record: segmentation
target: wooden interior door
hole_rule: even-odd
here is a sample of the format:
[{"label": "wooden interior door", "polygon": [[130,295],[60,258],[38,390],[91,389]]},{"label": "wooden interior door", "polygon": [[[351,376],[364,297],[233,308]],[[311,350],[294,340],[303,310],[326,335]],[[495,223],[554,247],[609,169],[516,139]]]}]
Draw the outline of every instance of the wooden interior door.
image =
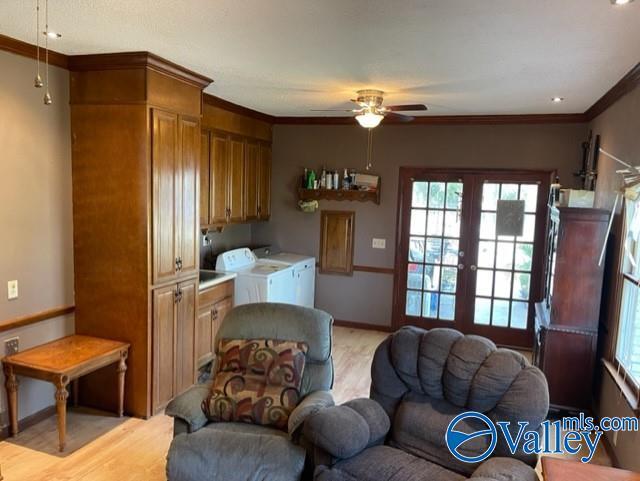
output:
[{"label": "wooden interior door", "polygon": [[[426,328],[451,327],[466,333],[480,334],[504,345],[531,347],[533,343],[533,303],[541,297],[542,259],[544,248],[545,205],[551,176],[551,172],[521,171],[495,171],[400,168],[400,198],[398,215],[399,243],[396,252],[396,270],[394,296],[394,319],[396,325],[415,325]],[[497,199],[524,201],[524,228],[521,236],[496,236]]]},{"label": "wooden interior door", "polygon": [[190,118],[180,117],[180,168],[178,172],[179,183],[177,208],[179,222],[176,230],[179,262],[179,275],[184,277],[194,275],[198,272],[199,262],[199,245],[198,241],[199,231],[199,196],[198,192],[199,184],[198,173],[200,165],[201,134],[199,120]]},{"label": "wooden interior door", "polygon": [[228,222],[240,222],[244,220],[244,170],[245,161],[244,157],[245,144],[242,138],[231,136],[229,140],[229,183]]},{"label": "wooden interior door", "polygon": [[352,211],[321,211],[321,218],[320,262],[320,272],[348,275],[352,275],[353,271],[353,243],[355,213]]},{"label": "wooden interior door", "polygon": [[198,290],[198,281],[195,279],[178,283],[178,294],[176,328],[176,366],[175,371],[176,375],[175,390],[174,395],[179,395],[194,384],[196,381],[196,363],[195,340],[196,310],[195,311],[196,297]]},{"label": "wooden interior door", "polygon": [[271,146],[261,143],[259,148],[258,175],[259,178],[258,183],[258,216],[260,220],[267,220],[270,218],[271,194],[271,171],[272,155]]},{"label": "wooden interior door", "polygon": [[222,224],[227,222],[228,207],[229,185],[228,175],[229,169],[229,135],[216,132],[212,132],[210,136],[210,186],[211,190],[210,195],[210,224]]},{"label": "wooden interior door", "polygon": [[178,175],[179,166],[178,135],[178,118],[176,114],[154,109],[152,113],[152,149],[153,207],[153,282],[156,284],[174,279],[177,271],[177,262],[176,227],[178,220],[176,200],[179,196]]},{"label": "wooden interior door", "polygon": [[210,131],[202,130],[201,135],[200,172],[199,170],[200,180],[200,191],[199,196],[200,216],[200,225],[203,226],[209,225],[210,221],[210,137]]},{"label": "wooden interior door", "polygon": [[245,182],[245,197],[244,201],[245,211],[244,219],[250,221],[258,219],[258,197],[259,175],[258,171],[259,151],[259,146],[257,142],[251,141],[247,141],[245,147],[245,170],[244,174]]},{"label": "wooden interior door", "polygon": [[175,285],[153,290],[153,344],[152,409],[154,413],[169,402],[174,396],[175,371],[176,355],[175,351],[176,313],[176,290]]}]

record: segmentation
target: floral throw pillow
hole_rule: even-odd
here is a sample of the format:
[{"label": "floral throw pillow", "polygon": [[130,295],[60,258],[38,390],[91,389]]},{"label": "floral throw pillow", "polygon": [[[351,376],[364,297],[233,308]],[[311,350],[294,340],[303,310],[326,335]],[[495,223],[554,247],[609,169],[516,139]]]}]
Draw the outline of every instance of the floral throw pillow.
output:
[{"label": "floral throw pillow", "polygon": [[238,421],[286,429],[289,416],[298,403],[300,396],[300,388],[308,346],[302,342],[259,339],[253,340],[234,340],[220,340],[217,361],[217,370],[210,393],[203,403],[203,410],[210,421]]}]

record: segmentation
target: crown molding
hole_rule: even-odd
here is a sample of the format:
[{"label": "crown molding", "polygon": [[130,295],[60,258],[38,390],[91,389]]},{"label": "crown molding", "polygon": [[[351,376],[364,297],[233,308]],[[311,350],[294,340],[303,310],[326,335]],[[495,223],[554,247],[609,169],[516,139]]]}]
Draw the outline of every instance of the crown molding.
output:
[{"label": "crown molding", "polygon": [[[416,117],[410,125],[474,125],[566,123],[584,123],[594,119],[626,94],[640,85],[640,62],[588,109],[584,113],[554,114],[489,115],[429,116]],[[210,84],[213,80],[149,52],[132,52],[69,56],[49,49],[49,60],[51,65],[72,70],[86,70],[100,68],[139,68],[146,67],[203,88]],[[292,125],[348,125],[354,122],[353,117],[340,117],[274,116],[239,105],[209,94],[204,94],[202,102],[273,124]],[[30,58],[36,59],[36,47],[31,44],[0,34],[0,50],[6,51]],[[402,122],[387,118],[384,125],[407,125]]]},{"label": "crown molding", "polygon": [[210,78],[197,73],[149,52],[143,51],[129,52],[83,55],[68,56],[69,71],[107,70],[116,69],[147,68],[188,83],[200,88],[204,88],[214,81]]},{"label": "crown molding", "polygon": [[594,119],[606,110],[622,97],[640,85],[640,63],[638,63],[619,81],[606,93],[585,112],[588,122]]},{"label": "crown molding", "polygon": [[203,93],[203,103],[229,111],[241,115],[272,124],[277,123],[277,117],[255,110],[242,106],[207,93]]},{"label": "crown molding", "polygon": [[[37,48],[35,45],[25,42],[0,34],[0,50],[9,52],[29,58],[36,59],[37,57]],[[49,61],[50,65],[54,65],[68,70],[68,56],[64,54],[51,50],[49,50]],[[44,50],[41,46],[40,60],[44,62]]]},{"label": "crown molding", "polygon": [[[586,122],[585,114],[579,113],[569,114],[533,114],[511,115],[469,115],[447,116],[419,116],[409,123],[390,118],[384,120],[384,125],[487,125],[510,124],[539,124],[562,123],[581,123]],[[292,125],[357,125],[354,117],[345,116],[335,117],[301,117],[275,117],[275,124]]]}]

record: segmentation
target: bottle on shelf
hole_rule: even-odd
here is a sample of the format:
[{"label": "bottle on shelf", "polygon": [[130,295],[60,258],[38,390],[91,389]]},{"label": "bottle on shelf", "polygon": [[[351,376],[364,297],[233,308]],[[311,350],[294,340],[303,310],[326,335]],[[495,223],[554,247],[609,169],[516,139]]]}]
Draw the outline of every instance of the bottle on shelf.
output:
[{"label": "bottle on shelf", "polygon": [[320,178],[320,183],[319,188],[322,189],[326,189],[327,177],[325,168],[323,167]]},{"label": "bottle on shelf", "polygon": [[307,181],[307,189],[314,189],[316,186],[315,182],[316,180],[315,170],[311,170],[308,174]]},{"label": "bottle on shelf", "polygon": [[308,169],[306,168],[304,168],[304,173],[302,179],[302,188],[307,188],[308,182]]},{"label": "bottle on shelf", "polygon": [[333,176],[331,171],[328,171],[326,174],[326,189],[331,190],[333,189]]},{"label": "bottle on shelf", "polygon": [[338,172],[337,170],[333,172],[333,185],[334,189],[340,189],[340,181]]},{"label": "bottle on shelf", "polygon": [[345,167],[344,171],[342,187],[345,190],[349,190],[350,188],[350,177],[348,173],[348,171]]}]

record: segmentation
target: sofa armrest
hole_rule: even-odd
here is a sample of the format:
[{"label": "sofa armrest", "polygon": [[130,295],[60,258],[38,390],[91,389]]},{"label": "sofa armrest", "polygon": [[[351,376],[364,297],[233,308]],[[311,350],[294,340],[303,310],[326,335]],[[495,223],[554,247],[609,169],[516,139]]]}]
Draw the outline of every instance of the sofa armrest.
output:
[{"label": "sofa armrest", "polygon": [[339,406],[329,407],[309,416],[304,424],[303,430],[305,438],[315,446],[320,448],[333,457],[340,459],[349,458],[357,454],[369,446],[382,442],[390,429],[390,420],[383,408],[375,401],[368,399],[356,399]]},{"label": "sofa armrest", "polygon": [[307,418],[325,408],[334,406],[334,401],[332,395],[329,391],[314,391],[306,396],[290,414],[288,422],[288,431],[289,435],[292,439],[297,436],[298,432]]},{"label": "sofa armrest", "polygon": [[182,394],[173,399],[167,406],[165,410],[166,415],[179,419],[188,425],[188,432],[195,432],[207,424],[208,420],[202,409],[202,403],[209,394],[211,386],[211,381],[203,384],[197,384]]},{"label": "sofa armrest", "polygon": [[537,475],[534,469],[521,461],[513,458],[499,457],[491,458],[480,465],[474,472],[470,479],[474,481],[538,481]]}]

